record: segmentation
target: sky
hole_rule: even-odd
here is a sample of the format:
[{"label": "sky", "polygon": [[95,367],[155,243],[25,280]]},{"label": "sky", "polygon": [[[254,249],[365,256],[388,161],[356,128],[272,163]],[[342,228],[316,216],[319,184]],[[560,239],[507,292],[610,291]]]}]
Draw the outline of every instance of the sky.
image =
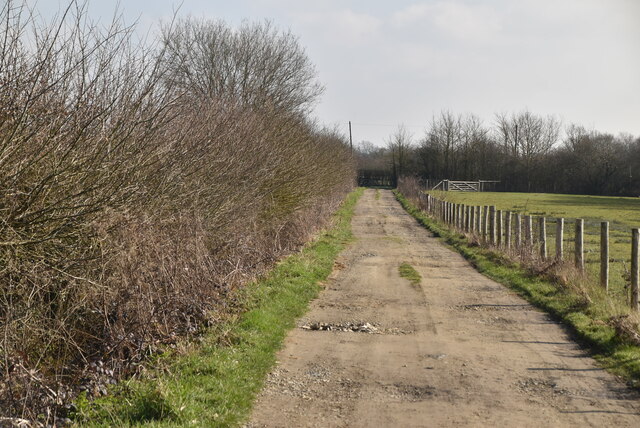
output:
[{"label": "sky", "polygon": [[[348,121],[352,121],[354,143],[368,141],[382,146],[402,123],[417,141],[422,138],[432,118],[444,110],[457,114],[474,113],[491,126],[496,113],[528,111],[544,116],[553,114],[566,125],[573,123],[604,132],[640,135],[640,0],[452,0],[448,1],[362,0],[130,0],[89,0],[89,15],[94,19],[109,21],[117,6],[127,22],[136,22],[141,33],[155,32],[160,20],[169,21],[174,14],[224,20],[233,25],[248,21],[270,20],[279,27],[293,31],[315,65],[325,91],[313,114],[320,122],[348,133]],[[66,0],[40,0],[33,3],[43,18],[53,15]]]}]

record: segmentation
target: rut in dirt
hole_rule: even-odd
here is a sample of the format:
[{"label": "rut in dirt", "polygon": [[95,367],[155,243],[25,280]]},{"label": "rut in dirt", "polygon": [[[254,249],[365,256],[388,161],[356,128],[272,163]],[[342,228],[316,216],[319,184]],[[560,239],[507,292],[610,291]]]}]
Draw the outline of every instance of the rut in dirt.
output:
[{"label": "rut in dirt", "polygon": [[[285,427],[318,426],[344,427],[425,426],[640,426],[640,396],[603,370],[569,337],[561,326],[501,285],[480,275],[461,256],[444,246],[402,209],[390,191],[367,190],[359,202],[352,223],[357,241],[343,253],[326,288],[287,338],[283,349],[278,355],[278,363],[256,403],[249,427]],[[398,268],[403,262],[413,266],[422,278],[418,285],[400,276]]]}]

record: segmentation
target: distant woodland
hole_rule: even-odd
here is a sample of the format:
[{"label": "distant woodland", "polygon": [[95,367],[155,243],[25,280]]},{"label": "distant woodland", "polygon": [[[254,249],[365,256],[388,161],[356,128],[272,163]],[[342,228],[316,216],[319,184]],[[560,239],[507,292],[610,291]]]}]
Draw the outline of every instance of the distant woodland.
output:
[{"label": "distant woodland", "polygon": [[408,174],[422,179],[481,180],[500,180],[495,189],[506,191],[640,196],[640,137],[624,134],[614,135],[572,124],[565,126],[555,117],[538,115],[529,111],[507,114],[496,114],[491,123],[486,123],[473,114],[459,115],[444,111],[431,120],[424,135],[414,139],[402,125],[389,137],[386,146],[379,147],[367,142],[360,143],[356,149],[359,173],[376,173],[399,177]]}]

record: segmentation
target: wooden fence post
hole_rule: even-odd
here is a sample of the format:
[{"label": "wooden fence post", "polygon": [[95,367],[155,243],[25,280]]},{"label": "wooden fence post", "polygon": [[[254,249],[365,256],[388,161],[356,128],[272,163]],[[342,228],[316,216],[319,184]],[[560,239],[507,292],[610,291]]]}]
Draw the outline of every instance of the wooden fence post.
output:
[{"label": "wooden fence post", "polygon": [[453,216],[452,225],[454,230],[458,228],[459,214],[459,204],[455,204],[454,202],[453,207]]},{"label": "wooden fence post", "polygon": [[638,227],[637,228],[632,229],[632,245],[631,268],[631,308],[634,312],[639,310],[639,246],[640,236]]},{"label": "wooden fence post", "polygon": [[469,209],[469,232],[473,234],[475,231],[475,215],[476,207],[474,206],[470,206]]},{"label": "wooden fence post", "polygon": [[458,214],[460,210],[460,205],[458,204],[453,204],[453,216],[451,222],[451,224],[455,230],[458,226]]},{"label": "wooden fence post", "polygon": [[462,228],[464,232],[468,232],[468,216],[469,206],[465,204],[463,206],[463,221]]},{"label": "wooden fence post", "polygon": [[458,207],[457,204],[453,203],[452,204],[452,215],[451,224],[454,230],[456,228],[457,224],[456,225],[457,217],[457,211]]},{"label": "wooden fence post", "polygon": [[497,210],[496,215],[497,213],[496,220],[497,226],[496,230],[497,238],[497,246],[500,247],[503,245],[503,214],[502,210]]},{"label": "wooden fence post", "polygon": [[449,221],[449,225],[451,226],[455,226],[455,222],[454,224],[455,218],[455,204],[451,203],[449,203],[449,207],[450,207],[449,211],[450,216]]},{"label": "wooden fence post", "polygon": [[462,232],[465,232],[467,219],[467,206],[468,205],[464,204],[462,206],[462,212],[461,223],[460,228]]},{"label": "wooden fence post", "polygon": [[490,215],[489,210],[489,206],[484,206],[483,221],[483,229],[482,233],[483,239],[486,243],[487,241],[489,230],[489,219]]},{"label": "wooden fence post", "polygon": [[576,219],[575,226],[575,264],[578,269],[582,272],[584,271],[584,242],[583,238],[584,220],[582,219]]},{"label": "wooden fence post", "polygon": [[529,214],[524,216],[525,226],[525,246],[529,248],[530,249],[533,245],[533,235],[532,218]]},{"label": "wooden fence post", "polygon": [[463,221],[461,225],[461,229],[465,232],[468,232],[468,205],[464,204],[463,207]]},{"label": "wooden fence post", "polygon": [[522,217],[520,213],[516,213],[515,218],[515,248],[519,251],[522,246]]},{"label": "wooden fence post", "polygon": [[448,226],[450,224],[451,212],[451,205],[449,202],[445,202],[445,224]]},{"label": "wooden fence post", "polygon": [[496,207],[491,205],[490,210],[490,241],[491,245],[496,245]]},{"label": "wooden fence post", "polygon": [[556,222],[556,260],[562,263],[563,259],[563,240],[564,222],[564,218],[558,218]]},{"label": "wooden fence post", "polygon": [[507,250],[511,249],[511,219],[512,215],[511,211],[507,211],[505,215],[505,236],[504,243]]},{"label": "wooden fence post", "polygon": [[546,221],[545,217],[539,217],[539,225],[540,247],[540,256],[543,261],[547,259],[547,252],[546,229]]},{"label": "wooden fence post", "polygon": [[600,284],[608,293],[609,273],[609,222],[601,222],[601,235],[600,250],[601,256],[600,265]]},{"label": "wooden fence post", "polygon": [[476,206],[476,232],[479,236],[481,234],[482,226],[482,207],[480,206]]}]

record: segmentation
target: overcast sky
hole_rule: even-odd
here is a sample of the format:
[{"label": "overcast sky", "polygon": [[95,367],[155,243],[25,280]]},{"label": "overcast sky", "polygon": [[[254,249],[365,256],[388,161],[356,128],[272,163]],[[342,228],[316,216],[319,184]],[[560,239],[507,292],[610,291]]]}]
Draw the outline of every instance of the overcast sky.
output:
[{"label": "overcast sky", "polygon": [[[317,68],[320,80],[327,89],[315,111],[318,119],[327,124],[338,124],[346,132],[349,119],[353,122],[354,142],[366,140],[382,145],[399,123],[404,123],[417,139],[421,138],[431,118],[445,108],[455,113],[475,113],[490,124],[495,113],[528,110],[541,115],[557,115],[565,124],[578,123],[590,128],[613,133],[625,132],[640,136],[640,0],[455,0],[451,1],[359,0],[184,0],[181,5],[178,0],[131,0],[120,2],[120,8],[128,22],[139,21],[139,27],[146,30],[162,19],[167,20],[179,6],[179,14],[225,20],[231,23],[268,19],[297,35]],[[92,17],[108,21],[118,1],[90,0]],[[39,0],[36,7],[44,16],[53,14],[64,0]]]}]

